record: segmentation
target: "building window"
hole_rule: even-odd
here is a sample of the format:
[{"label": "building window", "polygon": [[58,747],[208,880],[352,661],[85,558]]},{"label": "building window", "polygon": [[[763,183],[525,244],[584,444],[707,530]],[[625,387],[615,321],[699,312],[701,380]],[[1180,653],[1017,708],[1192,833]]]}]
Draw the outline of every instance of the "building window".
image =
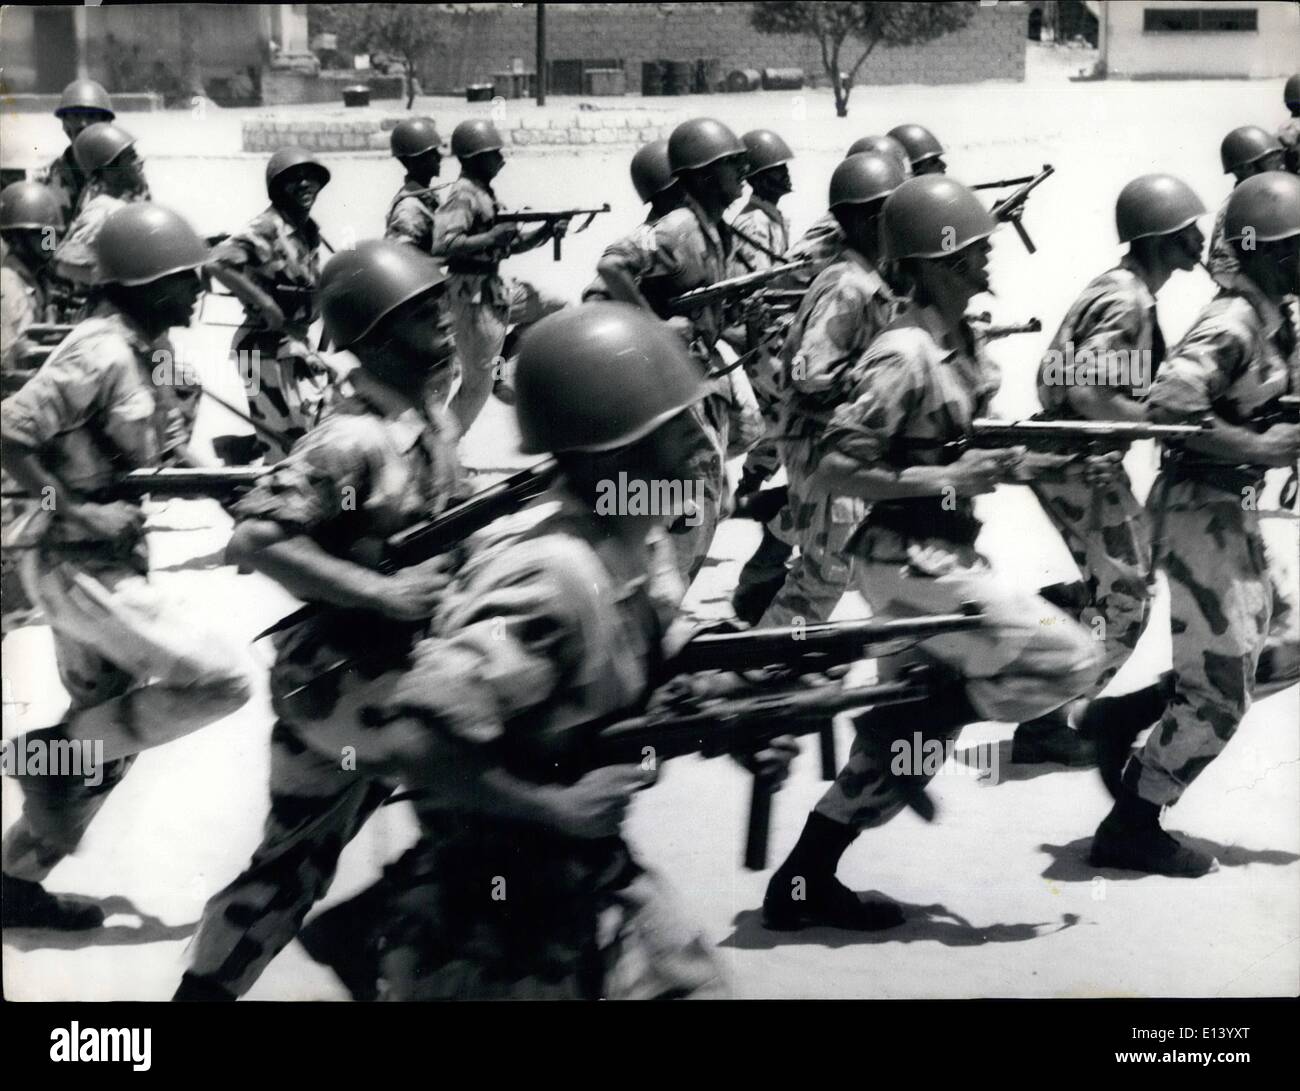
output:
[{"label": "building window", "polygon": [[1237,8],[1214,8],[1144,9],[1144,32],[1257,32],[1257,8]]}]

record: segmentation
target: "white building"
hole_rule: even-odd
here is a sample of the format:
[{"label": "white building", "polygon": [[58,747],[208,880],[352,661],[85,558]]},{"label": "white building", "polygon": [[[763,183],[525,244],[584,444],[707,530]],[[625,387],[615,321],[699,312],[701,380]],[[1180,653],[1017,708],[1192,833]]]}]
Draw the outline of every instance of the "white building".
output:
[{"label": "white building", "polygon": [[1104,70],[1111,77],[1148,78],[1273,78],[1300,71],[1300,5],[1290,0],[1278,0],[1198,2],[1194,0],[1101,0],[1098,7],[1100,59]]}]

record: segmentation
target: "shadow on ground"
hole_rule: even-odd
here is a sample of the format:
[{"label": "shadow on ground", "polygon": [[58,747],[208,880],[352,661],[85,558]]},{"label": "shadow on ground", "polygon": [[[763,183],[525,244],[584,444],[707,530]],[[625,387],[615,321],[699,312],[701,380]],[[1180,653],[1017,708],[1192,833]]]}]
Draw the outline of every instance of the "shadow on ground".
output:
[{"label": "shadow on ground", "polygon": [[[796,931],[771,931],[763,926],[760,910],[745,910],[733,920],[734,930],[718,946],[743,950],[762,950],[788,946],[816,946],[835,949],[850,946],[931,941],[950,947],[976,947],[988,944],[1023,942],[1059,932],[1075,926],[1081,920],[1076,914],[1064,914],[1059,922],[998,923],[977,925],[939,904],[921,905],[898,903],[906,918],[901,926],[881,931],[863,932],[825,927],[811,927]],[[871,892],[873,897],[881,897],[877,892]]]},{"label": "shadow on ground", "polygon": [[[1087,836],[1063,845],[1041,844],[1038,849],[1054,859],[1042,873],[1043,878],[1064,882],[1090,882],[1098,876],[1115,881],[1130,881],[1168,878],[1143,872],[1094,867],[1087,861],[1093,837]],[[1252,849],[1234,845],[1226,846],[1206,839],[1178,834],[1180,840],[1217,858],[1222,868],[1258,864],[1285,866],[1300,861],[1300,855],[1280,850]]]},{"label": "shadow on ground", "polygon": [[[1088,768],[1071,767],[1063,764],[1046,762],[1028,764],[1012,763],[1013,739],[1005,739],[997,743],[996,760],[990,752],[991,743],[981,743],[954,751],[953,760],[980,771],[985,786],[992,787],[1005,783],[1028,781],[1049,775],[1065,773],[1082,773],[1097,776],[1096,767]],[[989,775],[990,767],[996,770],[996,777]]]},{"label": "shadow on ground", "polygon": [[168,925],[160,919],[142,912],[129,899],[119,896],[111,896],[101,899],[78,897],[70,899],[79,903],[99,906],[106,918],[124,914],[138,918],[139,925],[113,924],[96,929],[65,931],[49,929],[8,927],[4,929],[4,945],[24,952],[42,949],[73,950],[96,947],[141,945],[189,938],[197,928],[197,921],[179,925]]}]

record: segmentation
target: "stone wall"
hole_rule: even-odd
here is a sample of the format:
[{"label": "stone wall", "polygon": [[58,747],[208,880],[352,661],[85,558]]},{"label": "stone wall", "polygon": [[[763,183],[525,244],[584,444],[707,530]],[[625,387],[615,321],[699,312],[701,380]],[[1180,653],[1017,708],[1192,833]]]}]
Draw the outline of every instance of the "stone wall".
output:
[{"label": "stone wall", "polygon": [[[800,67],[811,80],[825,81],[818,43],[807,37],[761,35],[749,25],[750,3],[702,4],[580,4],[547,6],[547,35],[549,60],[622,60],[629,93],[641,92],[642,62],[719,60],[722,70]],[[1028,8],[1022,5],[976,7],[966,27],[933,42],[912,47],[877,48],[860,69],[857,80],[859,84],[955,83],[1024,78]],[[493,73],[507,71],[517,57],[531,70],[535,53],[535,15],[533,5],[501,5],[487,10],[453,11],[429,8],[429,17],[435,24],[439,40],[418,65],[425,92],[455,92],[472,83],[491,82]],[[857,55],[847,50],[841,66],[847,69]]]}]

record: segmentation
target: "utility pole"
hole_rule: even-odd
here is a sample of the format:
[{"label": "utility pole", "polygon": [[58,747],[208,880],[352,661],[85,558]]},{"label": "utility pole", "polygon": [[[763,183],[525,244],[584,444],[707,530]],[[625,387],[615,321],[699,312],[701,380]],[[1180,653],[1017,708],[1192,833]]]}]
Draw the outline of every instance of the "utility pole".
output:
[{"label": "utility pole", "polygon": [[545,3],[537,2],[536,7],[536,56],[535,60],[536,74],[536,100],[538,106],[544,106],[546,99],[547,68],[546,63],[546,7]]}]

